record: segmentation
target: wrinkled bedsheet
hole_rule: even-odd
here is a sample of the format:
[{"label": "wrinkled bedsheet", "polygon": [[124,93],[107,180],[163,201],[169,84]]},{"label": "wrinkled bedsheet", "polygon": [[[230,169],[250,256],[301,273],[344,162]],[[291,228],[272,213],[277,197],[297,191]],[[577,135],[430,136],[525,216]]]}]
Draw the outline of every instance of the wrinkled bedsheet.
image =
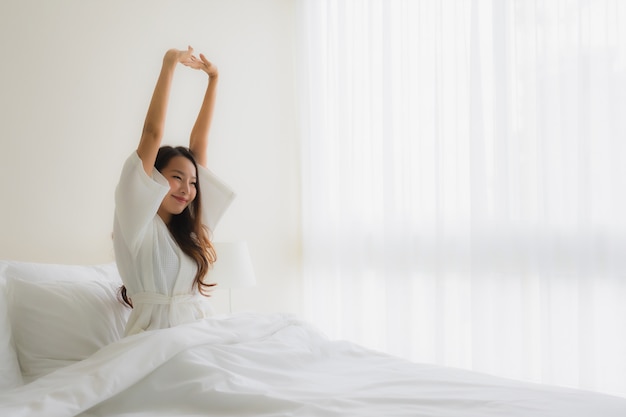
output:
[{"label": "wrinkled bedsheet", "polygon": [[414,363],[366,349],[350,342],[329,340],[307,324],[293,317],[279,314],[239,314],[212,318],[173,328],[146,332],[128,337],[101,349],[88,359],[58,370],[26,385],[0,394],[0,416],[90,417],[193,416],[302,416],[331,417],[335,416],[384,417],[403,416],[462,417],[622,417],[626,416],[626,399],[593,393],[519,382],[461,370]]}]

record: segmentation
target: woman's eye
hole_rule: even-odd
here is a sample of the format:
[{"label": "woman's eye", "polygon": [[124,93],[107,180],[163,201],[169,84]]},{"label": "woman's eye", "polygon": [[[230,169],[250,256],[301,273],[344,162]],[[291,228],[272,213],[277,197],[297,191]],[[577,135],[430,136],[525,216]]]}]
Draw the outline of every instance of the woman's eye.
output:
[{"label": "woman's eye", "polygon": [[194,187],[196,187],[197,183],[196,184],[195,182],[190,184]]},{"label": "woman's eye", "polygon": [[177,176],[173,176],[174,179],[181,180],[181,177]]}]

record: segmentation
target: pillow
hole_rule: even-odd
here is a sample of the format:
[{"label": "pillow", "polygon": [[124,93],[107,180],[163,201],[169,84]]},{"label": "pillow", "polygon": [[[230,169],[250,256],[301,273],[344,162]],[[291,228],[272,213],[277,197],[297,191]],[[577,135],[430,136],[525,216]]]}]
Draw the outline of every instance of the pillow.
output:
[{"label": "pillow", "polygon": [[[0,260],[0,338],[5,343],[0,342],[0,368],[2,372],[0,376],[0,389],[22,385],[22,375],[17,375],[15,371],[19,366],[15,349],[15,338],[11,336],[11,325],[6,311],[7,307],[6,298],[3,289],[5,282],[17,279],[32,282],[77,281],[83,282],[88,281],[93,281],[114,283],[115,289],[122,283],[115,262],[98,265],[67,265],[38,263],[19,261]],[[116,305],[120,313],[127,317],[129,311]]]},{"label": "pillow", "polygon": [[6,284],[6,280],[3,274],[4,265],[0,265],[0,391],[10,389],[22,385],[23,381],[14,346],[13,339],[11,333],[11,328],[7,312]]},{"label": "pillow", "polygon": [[17,355],[24,379],[28,381],[38,378],[59,368],[87,358],[102,347],[118,340],[122,337],[129,312],[117,299],[117,290],[120,283],[113,280],[76,279],[54,280],[29,280],[9,278],[7,282],[8,308]]}]

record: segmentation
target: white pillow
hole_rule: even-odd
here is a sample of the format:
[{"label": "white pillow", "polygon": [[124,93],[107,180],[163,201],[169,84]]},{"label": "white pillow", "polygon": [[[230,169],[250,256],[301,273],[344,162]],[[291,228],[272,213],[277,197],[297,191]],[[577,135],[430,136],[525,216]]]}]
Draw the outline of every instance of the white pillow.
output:
[{"label": "white pillow", "polygon": [[[80,285],[71,288],[81,293],[80,298],[95,291],[96,297],[108,294],[107,297],[116,296],[116,291],[122,282],[114,262],[100,265],[66,265],[0,260],[0,340],[6,343],[0,342],[0,389],[22,385],[22,378],[15,349],[15,334],[12,338],[10,318],[16,319],[14,325],[22,332],[30,321],[35,323],[33,330],[45,326],[43,322],[52,310],[45,312],[44,316],[34,317],[38,313],[31,311],[27,316],[17,319],[16,315],[20,311],[10,311],[14,307],[18,310],[33,304],[34,300],[23,292],[23,285],[17,284],[19,294],[27,299],[19,300],[13,299],[9,306],[5,297],[4,284],[18,280],[30,283],[42,283],[61,282],[59,288],[68,286],[72,282],[97,282],[101,284],[107,283],[111,286],[106,288]],[[27,344],[22,366],[33,371],[25,375],[27,380],[33,378],[41,372],[37,369],[53,369],[58,363],[54,352],[45,352],[46,345],[39,340],[30,340]],[[97,316],[102,320],[97,329],[113,321],[119,333],[120,319],[124,324],[130,311],[116,301],[105,306],[101,301],[86,308],[91,312],[80,311],[78,315]],[[36,289],[39,294],[48,290],[50,298],[45,299],[58,306],[60,298],[59,293],[48,285]],[[40,344],[42,356],[34,368],[28,359],[29,349]],[[72,346],[71,334],[65,334],[72,329],[61,329],[62,333],[56,334],[55,339],[67,337],[66,344]],[[17,301],[31,304],[16,304]],[[75,307],[72,314],[76,314]]]},{"label": "white pillow", "polygon": [[0,391],[16,387],[23,384],[22,376],[18,362],[11,333],[11,328],[7,312],[6,285],[6,280],[3,274],[4,265],[0,264]]},{"label": "white pillow", "polygon": [[108,281],[82,280],[48,281],[36,282],[10,278],[7,283],[8,308],[17,355],[24,379],[30,381],[69,364],[85,359],[102,347],[120,339],[123,334],[128,312],[117,300],[118,283]]}]

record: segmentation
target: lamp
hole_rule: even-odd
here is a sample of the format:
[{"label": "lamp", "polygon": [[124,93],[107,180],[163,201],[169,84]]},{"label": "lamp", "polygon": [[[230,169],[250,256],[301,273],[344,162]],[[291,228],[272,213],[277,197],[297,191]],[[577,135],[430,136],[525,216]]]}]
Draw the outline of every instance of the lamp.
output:
[{"label": "lamp", "polygon": [[214,242],[213,245],[217,255],[217,259],[208,274],[210,281],[218,284],[217,289],[228,289],[229,305],[229,310],[232,314],[232,308],[231,289],[254,286],[256,282],[256,280],[249,253],[247,243],[243,241],[235,242]]}]

